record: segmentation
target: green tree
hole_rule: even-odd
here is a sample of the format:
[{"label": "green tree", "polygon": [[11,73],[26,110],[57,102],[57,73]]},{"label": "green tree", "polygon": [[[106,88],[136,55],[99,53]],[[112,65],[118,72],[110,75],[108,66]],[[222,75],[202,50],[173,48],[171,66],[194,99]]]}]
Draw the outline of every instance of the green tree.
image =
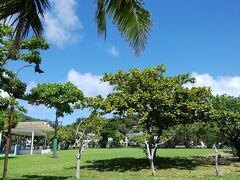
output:
[{"label": "green tree", "polygon": [[214,109],[212,113],[212,118],[219,129],[218,129],[221,134],[226,138],[227,138],[232,145],[236,150],[236,154],[238,157],[240,162],[240,97],[236,97],[225,95],[220,95],[222,96],[217,95],[211,99],[211,103]]},{"label": "green tree", "polygon": [[76,130],[76,146],[79,148],[78,153],[76,156],[77,161],[76,172],[76,178],[79,179],[80,179],[80,164],[84,149],[88,144],[98,138],[99,138],[99,135],[100,131],[103,127],[106,122],[105,118],[99,116],[99,114],[94,111],[90,114],[89,118],[79,118],[77,121],[78,124]]},{"label": "green tree", "polygon": [[[60,144],[60,148],[62,149],[68,149],[69,147],[69,145],[73,145],[75,142],[75,127],[71,125],[66,125],[68,126],[59,126],[57,131],[58,139],[58,148]],[[52,131],[51,131],[47,133],[48,145],[51,146],[52,146],[52,145],[51,141],[52,143],[54,140],[54,134],[56,134]]]},{"label": "green tree", "polygon": [[59,128],[58,133],[58,137],[60,144],[61,149],[67,149],[70,147],[68,146],[74,144],[75,140],[74,142],[75,138],[74,139],[75,135],[75,130],[73,126],[71,126],[67,125],[69,126],[64,126]]},{"label": "green tree", "polygon": [[153,163],[153,159],[157,145],[160,143],[160,137],[162,134],[163,130],[178,124],[182,124],[191,123],[199,119],[203,119],[207,117],[209,108],[206,103],[211,93],[209,89],[201,87],[195,88],[187,88],[183,85],[187,83],[193,83],[195,79],[190,78],[188,74],[184,74],[171,77],[163,76],[166,69],[165,65],[160,65],[154,68],[147,68],[143,70],[133,69],[126,72],[120,71],[115,74],[110,74],[106,73],[103,78],[103,82],[109,82],[109,84],[113,86],[115,91],[106,98],[105,101],[101,101],[101,97],[96,97],[100,100],[94,99],[95,106],[97,106],[105,112],[112,112],[119,115],[136,114],[140,119],[140,123],[144,128],[149,138],[146,140],[146,144],[149,149],[149,160],[152,167],[152,174],[155,174]]},{"label": "green tree", "polygon": [[[3,130],[8,128],[9,126],[9,118],[10,114],[9,112],[9,108],[0,109],[0,133]],[[21,121],[22,117],[22,113],[27,111],[24,108],[18,104],[18,102],[15,102],[14,107],[15,105],[15,108],[19,111],[15,111],[13,116],[14,116],[12,124],[13,129],[15,127],[16,127],[20,119]],[[7,108],[10,104],[10,99],[8,98],[4,98],[0,97],[0,102],[6,104],[7,106]],[[0,106],[1,108],[1,104]]]},{"label": "green tree", "polygon": [[[16,104],[16,98],[22,98],[25,92],[26,86],[17,76],[20,71],[25,67],[32,66],[31,64],[35,64],[35,72],[41,73],[44,72],[40,70],[39,65],[42,60],[40,55],[40,51],[48,49],[49,45],[45,41],[43,37],[33,37],[29,39],[23,41],[19,41],[18,46],[18,53],[13,52],[14,47],[13,46],[13,29],[7,26],[0,24],[0,88],[6,92],[10,95],[9,102],[9,112],[8,129],[6,143],[5,156],[4,160],[3,177],[4,180],[6,179],[7,173],[8,157],[11,139],[11,129],[15,120],[14,111]],[[6,67],[6,63],[10,61],[21,61],[25,63],[25,65],[19,69],[16,73],[9,71]]]},{"label": "green tree", "polygon": [[176,133],[178,135],[174,137],[172,141],[167,144],[171,147],[175,147],[177,145],[184,145],[187,147],[198,145],[202,142],[206,145],[211,147],[212,145],[218,143],[216,142],[222,143],[226,140],[221,137],[220,136],[219,132],[216,132],[217,128],[211,123],[208,121],[200,121],[190,124],[182,124],[172,127],[171,128],[166,131],[168,131],[172,133]]},{"label": "green tree", "polygon": [[84,98],[82,91],[80,90],[70,82],[65,83],[67,84],[48,83],[40,84],[36,87],[32,89],[31,88],[31,93],[26,96],[26,98],[30,104],[37,105],[41,105],[41,104],[46,106],[49,108],[55,108],[56,110],[55,130],[53,146],[53,157],[57,157],[57,133],[58,121],[58,117],[63,117],[65,113],[66,114],[70,114],[73,113],[74,109],[74,104],[77,103],[81,104],[83,102]]},{"label": "green tree", "polygon": [[108,138],[108,137],[112,137],[113,139],[112,145],[115,147],[119,147],[120,145],[120,140],[124,140],[125,139],[125,135],[131,130],[132,130],[132,126],[137,124],[138,123],[138,119],[136,116],[132,116],[130,117],[125,117],[121,118],[117,117],[109,119],[107,119],[107,123],[104,126],[100,132],[100,134],[102,138],[99,143],[100,143],[101,147],[105,148],[107,144]]},{"label": "green tree", "polygon": [[[147,42],[148,37],[148,33],[152,25],[151,16],[150,12],[143,7],[144,5],[143,0],[117,0],[119,1],[111,0],[95,0],[96,8],[95,21],[97,25],[97,28],[99,35],[103,35],[106,39],[107,29],[107,17],[112,18],[112,22],[117,26],[121,34],[127,42],[129,42],[135,53],[137,55],[144,49]],[[5,20],[10,17],[11,17],[14,23],[16,23],[15,34],[15,46],[18,47],[18,42],[27,35],[31,28],[36,36],[42,35],[43,31],[43,26],[41,20],[44,16],[46,11],[50,6],[49,0],[7,0],[0,0],[1,13],[0,14],[0,20]]]},{"label": "green tree", "polygon": [[[6,68],[6,64],[11,61],[19,61],[24,62],[26,66],[31,66],[31,64],[34,64],[35,68],[35,72],[36,72],[40,73],[39,64],[41,64],[42,60],[41,56],[40,55],[41,50],[46,50],[49,48],[49,44],[47,43],[43,37],[33,37],[29,39],[20,42],[19,52],[13,57],[11,54],[13,47],[12,43],[13,41],[12,37],[13,35],[13,29],[7,26],[3,25],[0,24],[0,89],[4,90],[6,92],[11,96],[14,96],[16,98],[22,98],[24,94],[26,88],[26,84],[25,84],[18,79],[17,74],[22,68],[21,68],[15,73],[11,71]],[[13,94],[13,86],[14,88],[15,86],[14,95]]]}]

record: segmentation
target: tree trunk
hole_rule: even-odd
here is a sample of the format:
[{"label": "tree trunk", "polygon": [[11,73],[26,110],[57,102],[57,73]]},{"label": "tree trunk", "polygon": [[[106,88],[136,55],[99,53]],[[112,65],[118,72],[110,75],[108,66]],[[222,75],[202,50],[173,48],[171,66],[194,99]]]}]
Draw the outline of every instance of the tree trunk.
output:
[{"label": "tree trunk", "polygon": [[239,142],[238,137],[236,137],[236,138],[231,140],[231,142],[233,146],[236,150],[236,155],[239,159],[238,159],[240,163],[240,141]]},{"label": "tree trunk", "polygon": [[8,161],[9,152],[10,148],[11,138],[11,130],[13,122],[13,120],[14,106],[15,105],[11,104],[9,118],[9,123],[7,135],[5,150],[5,155],[4,162],[3,175],[2,179],[5,180],[6,180],[7,175]]},{"label": "tree trunk", "polygon": [[155,176],[156,174],[155,168],[154,165],[153,159],[149,159],[151,167],[152,172],[152,176]]},{"label": "tree trunk", "polygon": [[237,155],[239,159],[238,160],[240,163],[240,150],[237,150]]},{"label": "tree trunk", "polygon": [[157,147],[154,151],[153,155],[153,159],[155,159],[157,156]]},{"label": "tree trunk", "polygon": [[240,144],[239,146],[235,146],[236,150],[236,155],[238,158],[239,163],[240,161]]},{"label": "tree trunk", "polygon": [[54,128],[54,133],[53,146],[53,150],[52,148],[53,153],[52,158],[57,158],[58,143],[57,141],[58,135],[57,136],[58,126],[58,111],[56,108],[56,116]]},{"label": "tree trunk", "polygon": [[76,179],[80,179],[80,154],[77,154],[77,161],[76,174]]},{"label": "tree trunk", "polygon": [[215,144],[214,143],[215,155],[215,166],[216,172],[216,176],[219,176],[220,173],[218,164],[219,160],[219,157],[220,155],[217,149]]},{"label": "tree trunk", "polygon": [[80,171],[81,159],[84,148],[84,146],[82,142],[81,141],[79,148],[79,152],[76,157],[77,159],[76,175],[76,179],[80,179]]},{"label": "tree trunk", "polygon": [[238,158],[239,163],[240,161],[240,143],[238,139],[237,143],[238,142],[236,147],[237,153],[236,154]]},{"label": "tree trunk", "polygon": [[[150,144],[147,142],[145,142],[145,143],[147,150],[147,156],[149,160],[151,168],[152,174],[153,177],[154,175],[155,177],[156,173],[154,165],[154,154],[156,149],[156,145],[153,149],[152,147],[152,144]],[[150,147],[151,145],[151,149]]]}]

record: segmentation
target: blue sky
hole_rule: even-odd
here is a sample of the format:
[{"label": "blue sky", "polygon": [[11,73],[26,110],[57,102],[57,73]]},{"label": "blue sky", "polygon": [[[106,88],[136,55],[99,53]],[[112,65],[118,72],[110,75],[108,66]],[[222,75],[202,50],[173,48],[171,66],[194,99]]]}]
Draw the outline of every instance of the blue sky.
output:
[{"label": "blue sky", "polygon": [[[99,78],[106,72],[115,73],[118,69],[127,70],[133,68],[139,68],[152,67],[160,64],[164,64],[168,67],[167,75],[174,75],[182,73],[191,73],[197,80],[196,86],[211,86],[214,94],[221,94],[226,93],[236,96],[240,95],[240,77],[239,73],[240,59],[240,13],[239,9],[240,5],[240,0],[154,0],[150,1],[145,0],[145,6],[152,14],[153,21],[154,25],[149,35],[149,40],[145,50],[139,57],[134,56],[129,46],[121,36],[116,27],[112,25],[111,21],[108,22],[107,39],[105,40],[97,35],[96,26],[94,22],[95,7],[93,1],[75,0],[68,0],[66,5],[66,0],[52,0],[52,9],[48,12],[44,21],[45,27],[45,36],[52,47],[47,51],[42,53],[43,61],[41,66],[45,73],[40,75],[33,73],[31,69],[24,69],[19,75],[22,80],[28,84],[28,89],[35,86],[37,83],[50,82],[65,82],[69,80],[79,87],[86,95],[93,96],[97,94],[107,95],[112,89],[106,84],[99,84]],[[46,109],[45,107],[32,107],[23,103],[28,110],[28,114],[34,117],[54,120],[54,111]],[[72,122],[78,117],[87,116],[88,111],[79,111],[70,116],[61,119],[65,125]],[[23,64],[15,62],[7,66],[11,69],[16,70]]]}]

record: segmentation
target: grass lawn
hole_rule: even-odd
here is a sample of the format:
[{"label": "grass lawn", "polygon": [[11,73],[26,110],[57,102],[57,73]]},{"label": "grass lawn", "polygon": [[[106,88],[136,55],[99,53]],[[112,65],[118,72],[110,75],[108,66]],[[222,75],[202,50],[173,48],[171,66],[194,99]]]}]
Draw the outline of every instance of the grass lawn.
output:
[{"label": "grass lawn", "polygon": [[[162,149],[158,150],[158,157],[155,162],[157,173],[156,177],[152,177],[151,174],[149,163],[141,149],[130,149],[86,149],[83,155],[81,167],[81,179],[132,179],[201,179],[230,179],[228,180],[240,179],[240,167],[234,166],[234,161],[224,161],[220,166],[221,176],[219,177],[214,176],[215,172],[214,163],[210,160],[205,160],[209,158],[203,157],[214,153],[213,149]],[[51,155],[28,155],[12,157],[9,160],[9,164],[8,179],[32,179],[34,180],[39,179],[45,180],[49,179],[75,179],[75,155],[78,151],[72,150],[62,151],[58,152],[59,157],[55,159],[50,159]],[[3,160],[1,157],[0,162],[0,173],[2,173],[3,165]],[[223,161],[226,158],[222,158]]]}]

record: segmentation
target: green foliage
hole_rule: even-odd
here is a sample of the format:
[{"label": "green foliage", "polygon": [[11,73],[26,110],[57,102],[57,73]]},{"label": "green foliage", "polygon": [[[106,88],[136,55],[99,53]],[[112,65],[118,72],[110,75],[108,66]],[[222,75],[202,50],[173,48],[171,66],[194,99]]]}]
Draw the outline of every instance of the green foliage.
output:
[{"label": "green foliage", "polygon": [[119,130],[115,130],[106,128],[102,128],[104,129],[100,132],[100,135],[102,138],[99,143],[101,144],[99,145],[103,148],[105,148],[107,144],[108,140],[109,137],[113,138],[113,142],[111,142],[111,146],[114,147],[120,147],[120,141],[125,139],[123,138],[125,137],[123,133],[122,135],[121,131],[120,133]]},{"label": "green foliage", "polygon": [[219,132],[223,134],[223,136],[227,138],[237,151],[237,154],[240,160],[240,97],[236,97],[224,95],[220,95],[222,96],[216,96],[211,99],[211,103],[214,109],[212,112],[212,114],[211,118],[213,119],[213,123],[219,128]]},{"label": "green foliage", "polygon": [[219,110],[227,111],[231,112],[240,113],[240,97],[236,97],[225,95],[218,95],[214,97],[213,97],[211,101],[211,103],[214,109]]},{"label": "green foliage", "polygon": [[143,134],[145,135],[140,135],[132,137],[130,140],[132,142],[138,142],[143,143],[149,140],[151,137],[149,134]]},{"label": "green foliage", "polygon": [[[10,75],[10,71],[9,71],[5,69],[1,72],[0,72],[0,76],[1,76],[1,74],[7,74],[7,76],[5,76],[0,77],[0,88],[1,89],[8,93],[10,95],[15,97],[16,98],[23,98],[23,96],[25,92],[26,88],[26,84],[22,82],[16,77],[13,76],[15,75]],[[14,90],[14,94],[13,92]]]},{"label": "green foliage", "polygon": [[20,122],[26,122],[39,121],[47,122],[50,120],[44,119],[40,119],[25,115],[26,114],[22,114],[22,117],[20,118]]},{"label": "green foliage", "polygon": [[4,129],[6,122],[8,122],[9,116],[7,112],[5,111],[0,111],[0,130]]},{"label": "green foliage", "polygon": [[78,132],[91,133],[98,134],[99,132],[105,124],[106,123],[106,119],[100,116],[99,115],[98,113],[94,112],[92,112],[88,118],[81,118],[77,119],[77,128]]},{"label": "green foliage", "polygon": [[[49,47],[48,43],[45,41],[43,37],[33,37],[29,39],[25,40],[19,42],[19,51],[15,52],[12,41],[13,42],[14,40],[12,39],[13,35],[13,29],[7,26],[0,24],[0,89],[4,90],[5,91],[12,96],[16,97],[17,98],[22,98],[26,88],[26,84],[22,82],[17,78],[17,74],[13,73],[13,72],[8,70],[5,66],[8,61],[21,61],[27,63],[28,65],[33,64],[38,65],[41,63],[42,59],[40,55],[40,51],[43,50],[47,50]],[[14,95],[13,93],[14,90]]]},{"label": "green foliage", "polygon": [[160,65],[154,68],[147,68],[143,70],[136,69],[132,69],[126,72],[120,71],[115,74],[106,73],[103,78],[103,82],[109,82],[109,84],[113,86],[115,91],[111,94],[102,102],[101,97],[97,97],[97,100],[93,101],[95,107],[98,107],[105,112],[112,112],[119,115],[128,115],[137,114],[140,119],[140,122],[144,127],[147,133],[154,135],[153,133],[159,136],[161,135],[163,130],[178,124],[182,124],[193,123],[194,121],[208,119],[210,107],[206,103],[211,94],[209,89],[201,87],[190,89],[184,86],[187,83],[193,83],[194,79],[187,74],[178,75],[173,77],[163,76],[166,69],[165,65]]},{"label": "green foliage", "polygon": [[101,138],[101,136],[99,134],[100,130],[102,129],[106,122],[106,119],[100,116],[97,112],[93,111],[88,118],[78,118],[76,124],[77,124],[76,131],[75,140],[76,138],[75,147],[76,145],[79,149],[79,154],[80,154],[79,158],[81,158],[84,148],[90,143],[99,141]]},{"label": "green foliage", "polygon": [[[68,149],[69,145],[70,145],[74,144],[75,140],[75,130],[74,126],[71,126],[70,125],[66,126],[58,127],[58,136],[57,134],[58,138],[58,142],[60,143],[61,149]],[[48,145],[52,146],[51,145],[51,144],[54,138],[54,131],[51,131],[47,133],[47,139]]]},{"label": "green foliage", "polygon": [[21,119],[22,117],[22,113],[25,113],[26,111],[23,106],[20,106],[18,102],[17,103],[13,97],[8,98],[4,98],[0,97],[0,103],[6,105],[4,109],[0,109],[0,130],[5,129],[8,127],[9,123],[9,109],[7,108],[12,102],[15,107],[17,111],[14,111],[13,117],[13,128],[16,127],[16,126]]},{"label": "green foliage", "polygon": [[203,122],[199,121],[201,122],[196,122],[192,124],[189,124],[177,125],[168,129],[167,131],[170,131],[171,133],[175,133],[176,135],[173,140],[169,143],[167,144],[171,147],[175,147],[177,145],[185,145],[186,147],[190,147],[193,145],[199,145],[201,140],[211,147],[211,145],[216,143],[218,142],[222,143],[227,140],[220,136],[219,132],[217,132],[217,127],[213,126],[213,124],[209,122]]},{"label": "green foliage", "polygon": [[30,104],[38,105],[42,104],[50,108],[53,108],[57,109],[57,116],[60,117],[64,116],[64,113],[70,114],[74,111],[73,105],[78,102],[83,102],[84,98],[82,91],[80,90],[70,82],[65,83],[67,84],[48,83],[40,84],[36,87],[31,90],[31,93],[26,96],[26,98]]},{"label": "green foliage", "polygon": [[[0,111],[0,130],[5,129],[7,129],[9,125],[8,123],[9,117],[9,111]],[[13,115],[14,119],[13,117],[13,123],[12,128],[16,127],[18,123],[22,116],[23,115],[19,112],[17,112],[15,111]]]},{"label": "green foliage", "polygon": [[37,36],[32,37],[32,38],[20,41],[19,50],[15,55],[12,54],[14,50],[13,43],[11,42],[15,41],[12,39],[13,35],[13,29],[5,25],[0,24],[0,42],[1,46],[0,51],[0,67],[2,67],[7,61],[12,60],[18,60],[26,62],[30,64],[32,63],[36,64],[40,64],[42,60],[40,56],[40,51],[49,49],[49,45],[45,40],[43,37]]},{"label": "green foliage", "polygon": [[[12,33],[12,29],[4,25],[0,24],[0,89],[6,92],[10,95],[10,112],[8,124],[9,130],[16,121],[17,123],[17,116],[14,112],[14,108],[16,100],[16,98],[22,98],[26,89],[26,85],[20,81],[17,77],[19,72],[25,67],[32,66],[31,64],[34,63],[35,65],[35,72],[42,73],[43,71],[38,67],[41,62],[40,51],[42,49],[48,49],[49,47],[48,45],[42,37],[34,37],[28,40],[22,41],[20,37],[26,34],[25,30],[29,31],[26,26],[29,26],[28,22],[20,18],[20,23],[21,27],[17,28],[16,34],[19,36],[14,40],[11,38],[15,35]],[[5,66],[9,60],[16,61],[22,61],[28,64],[23,66],[15,73],[9,71]],[[9,16],[10,15],[5,13],[10,13],[14,11],[16,14],[16,9],[13,7],[9,7],[4,10],[4,6],[8,1],[0,1],[1,5],[1,10],[0,17],[3,21],[5,15]],[[6,172],[8,161],[8,150],[6,152],[5,167],[3,173],[3,179],[6,179],[7,171]],[[7,142],[11,141],[11,131],[8,132]],[[10,143],[6,143],[6,149],[10,149]],[[20,2],[10,1],[14,4],[14,2],[16,6]],[[4,119],[1,124],[2,128],[4,128],[4,123]],[[37,18],[32,16],[31,19]],[[27,1],[22,1],[23,3]],[[26,18],[26,13],[24,15]],[[20,108],[22,110],[24,109]]]},{"label": "green foliage", "polygon": [[124,140],[125,139],[125,135],[131,130],[133,125],[137,125],[138,121],[138,120],[137,116],[132,116],[130,117],[119,118],[117,117],[110,119],[108,119],[106,124],[104,126],[100,132],[100,135],[102,138],[99,143],[100,143],[101,147],[104,147],[105,149],[108,139],[108,137],[112,137],[113,139],[112,145],[115,147],[119,147],[120,145],[120,140]]}]

